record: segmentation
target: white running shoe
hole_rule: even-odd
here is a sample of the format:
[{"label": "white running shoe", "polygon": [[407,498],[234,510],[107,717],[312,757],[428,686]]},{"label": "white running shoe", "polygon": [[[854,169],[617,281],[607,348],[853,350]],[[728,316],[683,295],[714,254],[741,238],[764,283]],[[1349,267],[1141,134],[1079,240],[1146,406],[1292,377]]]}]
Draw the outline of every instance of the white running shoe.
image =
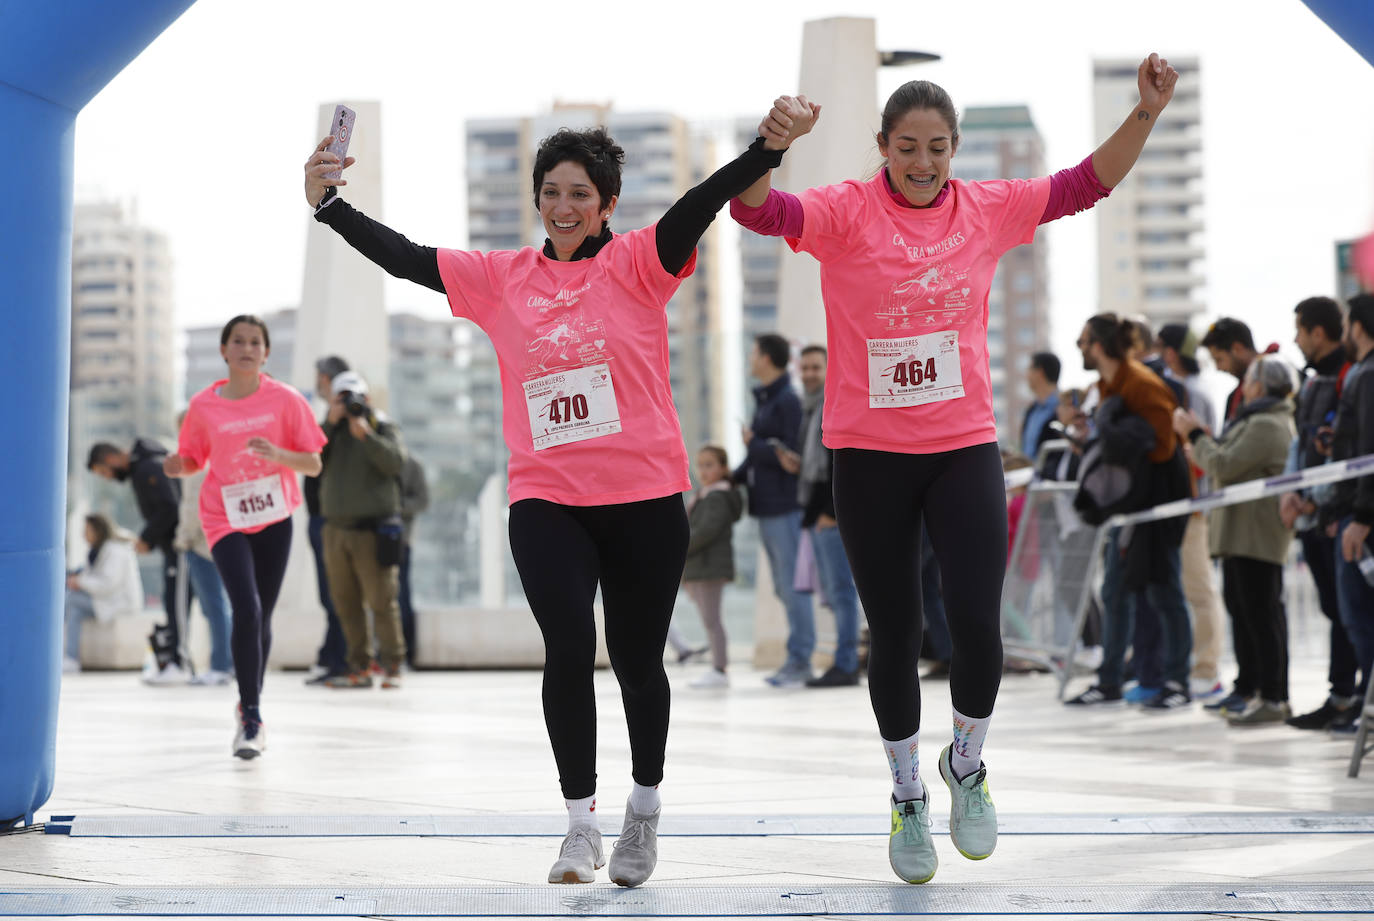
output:
[{"label": "white running shoe", "polygon": [[175,662],[166,664],[161,670],[148,675],[143,678],[144,683],[153,686],[185,685],[188,680],[188,674]]},{"label": "white running shoe", "polygon": [[595,881],[595,871],[605,865],[601,833],[597,828],[574,827],[566,835],[560,848],[559,856],[549,872],[548,881],[552,883],[591,883]]},{"label": "white running shoe", "polygon": [[689,681],[689,687],[695,689],[719,689],[728,688],[730,684],[728,676],[725,672],[713,668]]},{"label": "white running shoe", "polygon": [[62,664],[62,674],[71,674],[80,673],[82,669],[79,660],[64,656]]},{"label": "white running shoe", "polygon": [[227,672],[211,669],[197,675],[191,679],[190,683],[198,686],[220,686],[228,684],[233,680],[233,676]]},{"label": "white running shoe", "polygon": [[232,748],[232,752],[234,756],[244,760],[251,760],[262,754],[266,749],[265,728],[261,722],[245,720],[243,716],[241,705],[235,705],[235,721],[237,729]]}]

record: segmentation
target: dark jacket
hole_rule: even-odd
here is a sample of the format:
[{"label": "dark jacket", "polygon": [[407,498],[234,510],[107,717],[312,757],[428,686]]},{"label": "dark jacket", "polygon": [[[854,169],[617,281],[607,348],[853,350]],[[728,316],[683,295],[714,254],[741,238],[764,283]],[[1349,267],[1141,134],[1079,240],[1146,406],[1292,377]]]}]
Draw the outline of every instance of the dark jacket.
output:
[{"label": "dark jacket", "polygon": [[[1177,405],[1172,389],[1155,373],[1139,362],[1125,361],[1113,381],[1103,383],[1101,390],[1104,400],[1119,393],[1127,410],[1145,420],[1155,431],[1155,447],[1148,455],[1147,482],[1141,493],[1146,508],[1189,497],[1192,493],[1191,475],[1182,447],[1172,425],[1172,414]],[[1135,526],[1130,535],[1123,535],[1126,586],[1135,590],[1151,583],[1162,583],[1175,576],[1168,562],[1168,555],[1181,546],[1188,515]]]},{"label": "dark jacket", "polygon": [[757,404],[752,424],[753,437],[748,446],[745,461],[733,472],[733,482],[748,486],[748,508],[750,516],[765,517],[797,511],[797,477],[783,470],[768,439],[775,438],[792,451],[800,452],[801,403],[786,373],[769,385],[753,389]]},{"label": "dark jacket", "polygon": [[377,520],[401,514],[400,475],[407,455],[396,426],[374,415],[371,421],[373,431],[362,441],[353,437],[346,417],[332,426],[324,425],[328,441],[321,453],[323,468],[320,487],[321,512],[330,524],[346,528],[371,527]]},{"label": "dark jacket", "polygon": [[[1343,460],[1374,452],[1374,351],[1351,366],[1345,377],[1338,405],[1332,444],[1332,460]],[[1358,523],[1374,525],[1374,475],[1336,482],[1320,509],[1320,522],[1325,525],[1351,514]]]},{"label": "dark jacket", "polygon": [[1294,417],[1298,440],[1298,464],[1300,469],[1323,465],[1327,459],[1316,446],[1318,432],[1334,425],[1343,379],[1349,365],[1344,349],[1337,348],[1324,358],[1308,365],[1306,375],[1301,385],[1296,401]]},{"label": "dark jacket", "polygon": [[165,475],[162,464],[168,452],[160,443],[148,438],[138,438],[130,453],[129,479],[145,525],[140,534],[140,539],[150,547],[167,550],[172,547],[179,519],[178,513],[181,495],[180,484]]},{"label": "dark jacket", "polygon": [[408,544],[412,540],[414,518],[429,507],[430,498],[426,476],[423,467],[413,454],[408,454],[400,476],[401,506],[401,514],[405,532],[405,539]]},{"label": "dark jacket", "polygon": [[683,581],[733,580],[735,576],[732,536],[734,523],[742,516],[743,501],[739,490],[731,486],[727,489],[712,489],[699,496],[689,511],[690,536],[683,576]]}]

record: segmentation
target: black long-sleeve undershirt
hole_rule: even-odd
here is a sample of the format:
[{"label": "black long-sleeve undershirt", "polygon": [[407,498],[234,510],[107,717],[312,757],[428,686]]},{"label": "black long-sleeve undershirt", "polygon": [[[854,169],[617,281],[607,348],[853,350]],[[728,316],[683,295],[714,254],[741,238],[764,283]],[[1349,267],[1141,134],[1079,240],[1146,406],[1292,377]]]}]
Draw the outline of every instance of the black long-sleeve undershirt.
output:
[{"label": "black long-sleeve undershirt", "polygon": [[[660,263],[667,272],[676,275],[688,263],[701,237],[724,205],[747,189],[769,170],[779,165],[783,152],[763,149],[763,139],[759,138],[737,158],[685,193],[657,223],[655,242]],[[331,186],[315,215],[316,219],[332,228],[360,253],[395,277],[406,279],[441,293],[446,293],[437,265],[437,249],[414,243],[401,234],[361,213],[337,196]],[[592,258],[613,236],[608,232],[596,237],[588,237],[574,254],[573,259]],[[545,243],[545,253],[552,256],[551,244]]]}]

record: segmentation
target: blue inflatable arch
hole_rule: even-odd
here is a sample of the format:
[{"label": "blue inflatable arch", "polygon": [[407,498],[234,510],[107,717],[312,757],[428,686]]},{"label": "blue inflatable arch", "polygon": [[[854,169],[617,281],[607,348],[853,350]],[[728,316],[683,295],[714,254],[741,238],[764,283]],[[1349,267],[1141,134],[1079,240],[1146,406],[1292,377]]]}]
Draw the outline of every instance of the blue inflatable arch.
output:
[{"label": "blue inflatable arch", "polygon": [[[195,1],[183,0],[0,0],[0,125],[4,126],[0,174],[7,178],[0,220],[0,289],[9,326],[0,343],[0,355],[13,391],[5,402],[11,448],[0,455],[0,585],[5,590],[0,615],[0,828],[16,820],[29,821],[50,796],[54,782],[63,590],[70,319],[70,251],[74,125],[77,114],[96,93]],[[1374,65],[1374,4],[1344,0],[1306,0],[1309,7]]]}]

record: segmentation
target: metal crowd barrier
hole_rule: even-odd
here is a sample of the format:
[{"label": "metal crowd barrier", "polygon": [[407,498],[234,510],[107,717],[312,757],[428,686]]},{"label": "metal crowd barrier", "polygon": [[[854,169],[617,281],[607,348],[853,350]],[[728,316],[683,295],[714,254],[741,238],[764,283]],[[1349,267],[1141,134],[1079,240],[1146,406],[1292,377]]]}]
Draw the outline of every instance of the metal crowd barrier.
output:
[{"label": "metal crowd barrier", "polygon": [[[1093,603],[1099,603],[1098,582],[1105,542],[1113,529],[1180,516],[1374,474],[1374,453],[1284,475],[1238,483],[1200,496],[1171,502],[1130,514],[1115,516],[1097,528],[1082,523],[1071,505],[1077,483],[1033,479],[1029,470],[1007,473],[1007,490],[1027,486],[1027,499],[1009,558],[1003,593],[1002,629],[1004,646],[1008,653],[1047,667],[1056,675],[1058,697],[1062,700],[1080,649],[1081,638]],[[1347,776],[1357,777],[1362,757],[1374,750],[1370,723],[1374,721],[1374,680],[1369,683]],[[1069,447],[1067,442],[1055,441],[1042,446],[1035,469],[1041,469],[1047,453]],[[1048,567],[1050,579],[1041,578]]]}]

